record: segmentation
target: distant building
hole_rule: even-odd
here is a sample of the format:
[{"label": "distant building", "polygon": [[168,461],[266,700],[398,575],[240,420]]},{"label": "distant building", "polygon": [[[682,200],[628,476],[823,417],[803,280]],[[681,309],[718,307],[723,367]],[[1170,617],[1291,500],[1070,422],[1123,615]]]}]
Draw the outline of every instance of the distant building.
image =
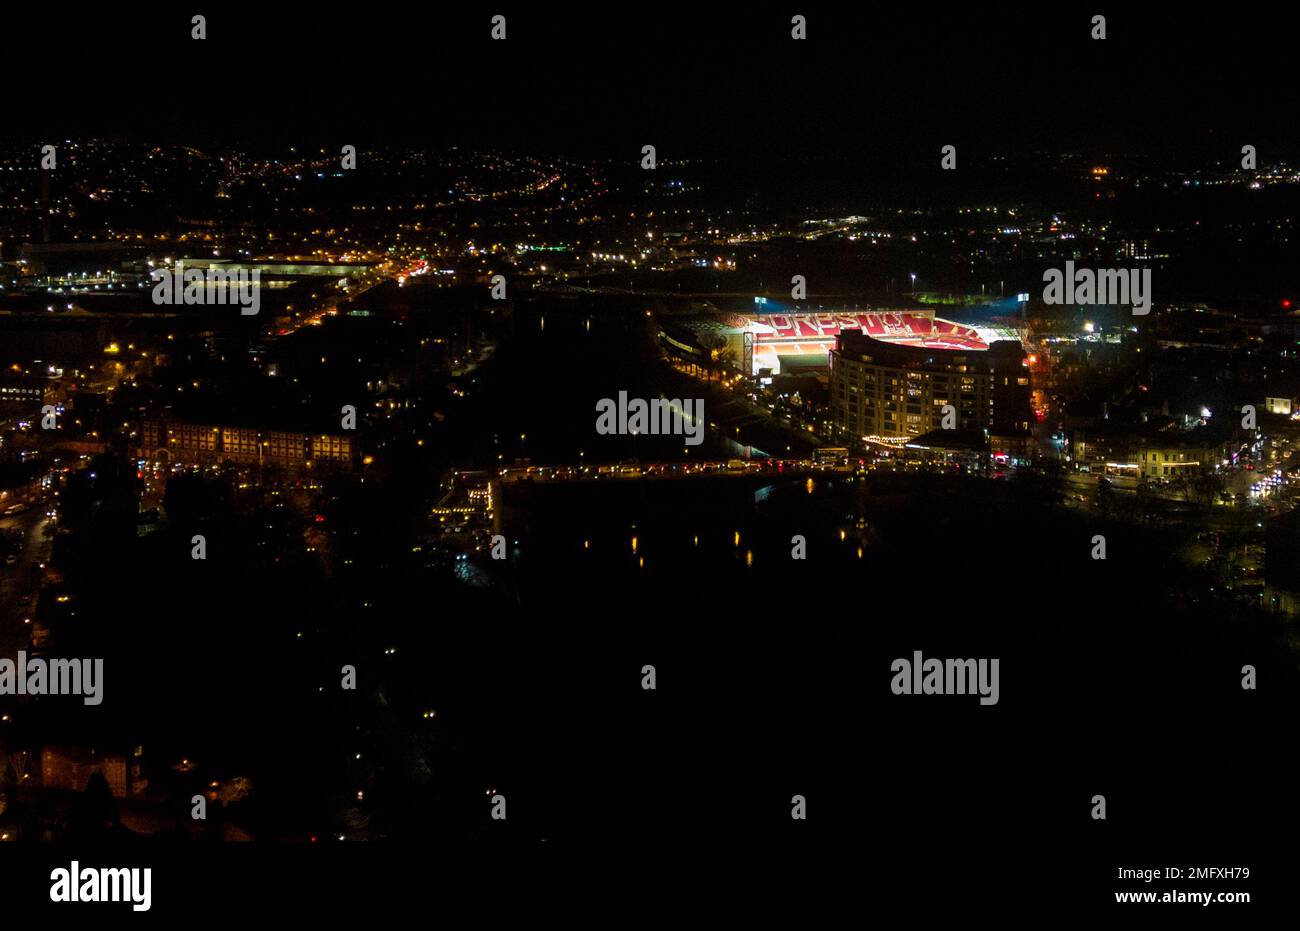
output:
[{"label": "distant building", "polygon": [[[995,460],[1009,460],[1015,462],[1025,462],[1033,460],[1038,450],[1037,444],[1031,431],[1027,429],[1019,430],[1001,429],[990,433],[989,440],[991,457]],[[995,398],[995,409],[997,403]]]},{"label": "distant building", "polygon": [[493,508],[492,473],[480,471],[454,472],[444,484],[445,493],[437,505],[432,508],[431,515],[438,520],[438,531],[446,536],[493,526]]},{"label": "distant building", "polygon": [[49,379],[38,376],[12,375],[0,375],[0,406],[10,410],[17,408],[38,408],[45,402],[51,383]]},{"label": "distant building", "polygon": [[1188,469],[1195,471],[1203,466],[1211,468],[1219,466],[1223,453],[1213,444],[1194,437],[1171,437],[1163,440],[1149,440],[1142,442],[1137,451],[1140,474],[1145,478],[1168,480],[1176,479],[1181,473]]},{"label": "distant building", "polygon": [[321,467],[352,470],[357,452],[356,440],[348,435],[258,429],[254,427],[191,423],[158,418],[141,422],[139,457],[154,463],[169,464],[209,465],[229,461],[240,463],[273,465],[294,469]]},{"label": "distant building", "polygon": [[998,432],[1016,436],[1029,429],[1031,416],[1029,374],[1026,355],[1018,341],[996,341],[986,350],[949,349],[904,345],[877,340],[860,331],[842,331],[831,354],[830,382],[833,430],[838,439],[859,443],[868,438],[910,438],[944,428],[944,408],[950,404],[956,414],[952,429]]},{"label": "distant building", "polygon": [[114,797],[121,798],[133,797],[145,788],[138,747],[134,754],[118,753],[102,753],[93,748],[77,746],[46,746],[41,751],[41,783],[44,788],[76,792],[84,791],[91,777],[98,771],[103,774]]},{"label": "distant building", "polygon": [[1110,428],[1099,426],[1074,432],[1073,457],[1078,464],[1089,466],[1092,471],[1105,471],[1156,480],[1175,480],[1183,471],[1217,467],[1228,457],[1227,440],[1221,432],[1204,428],[1188,432],[1176,430],[1144,430],[1140,426],[1118,424]]}]

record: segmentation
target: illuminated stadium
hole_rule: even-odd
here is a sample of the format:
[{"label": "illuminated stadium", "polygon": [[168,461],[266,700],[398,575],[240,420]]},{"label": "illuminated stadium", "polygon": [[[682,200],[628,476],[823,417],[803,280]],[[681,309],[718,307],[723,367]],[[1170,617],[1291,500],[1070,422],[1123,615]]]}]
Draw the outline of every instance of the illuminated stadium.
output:
[{"label": "illuminated stadium", "polygon": [[1018,334],[1011,327],[962,324],[938,318],[932,310],[909,309],[888,311],[784,312],[753,314],[724,314],[719,317],[679,321],[677,327],[664,326],[664,340],[676,349],[694,355],[724,347],[732,364],[748,375],[757,375],[766,370],[774,375],[803,370],[825,368],[840,332],[859,331],[880,341],[919,348],[981,351],[997,340],[1018,339]]}]

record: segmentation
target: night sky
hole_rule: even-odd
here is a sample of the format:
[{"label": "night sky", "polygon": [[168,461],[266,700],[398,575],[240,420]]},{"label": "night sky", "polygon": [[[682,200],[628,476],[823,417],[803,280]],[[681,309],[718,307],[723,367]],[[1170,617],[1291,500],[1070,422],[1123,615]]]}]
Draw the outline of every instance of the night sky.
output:
[{"label": "night sky", "polygon": [[953,143],[1013,152],[1038,147],[1090,151],[1239,150],[1243,138],[1258,146],[1292,143],[1297,94],[1292,72],[1293,43],[1265,21],[1221,23],[1209,17],[1111,11],[1104,42],[1090,39],[1092,8],[1044,9],[1040,4],[975,12],[800,10],[809,19],[808,41],[790,41],[789,13],[658,4],[642,13],[608,8],[593,14],[507,9],[508,39],[504,44],[488,39],[491,9],[348,10],[318,16],[259,7],[206,6],[208,40],[190,40],[189,13],[171,9],[127,21],[106,11],[79,12],[71,24],[41,12],[19,12],[17,23],[36,33],[56,34],[43,61],[49,77],[14,73],[3,132],[72,134],[120,130],[193,140],[241,136],[271,145],[347,135],[430,144],[544,145],[560,152],[607,154],[653,139],[667,152],[677,145],[694,153],[797,155],[818,147],[876,152]]}]

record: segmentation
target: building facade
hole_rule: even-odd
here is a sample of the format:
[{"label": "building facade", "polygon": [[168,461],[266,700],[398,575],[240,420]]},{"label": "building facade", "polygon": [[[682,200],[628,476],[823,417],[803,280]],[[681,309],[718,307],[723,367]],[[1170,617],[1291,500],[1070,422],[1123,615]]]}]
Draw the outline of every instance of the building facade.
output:
[{"label": "building facade", "polygon": [[1186,470],[1196,471],[1202,468],[1217,468],[1223,457],[1223,451],[1206,442],[1186,441],[1170,440],[1163,441],[1145,441],[1137,449],[1139,471],[1142,476],[1150,479],[1175,480]]},{"label": "building facade", "polygon": [[0,409],[11,411],[17,409],[37,411],[50,394],[50,381],[44,377],[0,375]]},{"label": "building facade", "polygon": [[955,430],[1027,431],[1030,426],[1030,386],[1026,355],[1018,341],[995,341],[988,350],[940,349],[886,343],[854,330],[841,333],[831,354],[830,380],[833,428],[837,439],[858,444],[872,438],[893,439],[912,437],[943,428],[944,408],[950,404],[955,411]]},{"label": "building facade", "polygon": [[208,465],[229,461],[238,463],[273,465],[293,469],[320,467],[351,470],[355,463],[357,447],[355,439],[347,435],[259,429],[249,427],[191,423],[151,418],[141,423],[139,456],[151,462]]}]

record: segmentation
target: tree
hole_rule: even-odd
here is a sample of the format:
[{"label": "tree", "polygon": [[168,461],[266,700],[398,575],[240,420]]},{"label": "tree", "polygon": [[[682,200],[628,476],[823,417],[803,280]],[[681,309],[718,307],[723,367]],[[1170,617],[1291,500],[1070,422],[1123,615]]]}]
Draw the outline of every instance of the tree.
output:
[{"label": "tree", "polygon": [[1226,488],[1226,478],[1207,464],[1181,471],[1176,481],[1176,485],[1186,500],[1206,508],[1211,508]]},{"label": "tree", "polygon": [[705,366],[709,374],[709,381],[714,380],[715,376],[734,362],[734,352],[725,337],[721,335],[708,335],[701,340],[701,344],[708,354]]}]

